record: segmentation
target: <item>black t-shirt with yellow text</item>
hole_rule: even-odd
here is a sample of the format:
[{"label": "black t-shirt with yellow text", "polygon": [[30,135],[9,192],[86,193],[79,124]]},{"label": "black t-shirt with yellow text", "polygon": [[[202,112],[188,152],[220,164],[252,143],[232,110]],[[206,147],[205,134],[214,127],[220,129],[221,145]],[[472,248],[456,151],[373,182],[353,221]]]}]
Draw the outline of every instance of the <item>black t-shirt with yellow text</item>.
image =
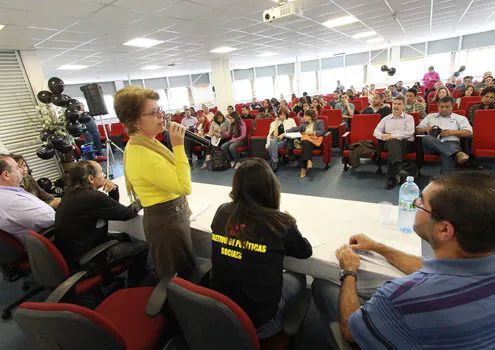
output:
[{"label": "black t-shirt with yellow text", "polygon": [[244,223],[244,228],[256,233],[257,239],[241,242],[232,231],[227,232],[227,222],[232,210],[232,203],[227,203],[219,206],[212,223],[212,264],[211,287],[227,296],[237,303],[248,315],[257,329],[272,318],[276,314],[282,291],[283,259],[285,255],[303,259],[312,256],[312,248],[308,240],[303,237],[295,225],[287,229],[285,237],[279,237],[273,233],[262,223]]}]

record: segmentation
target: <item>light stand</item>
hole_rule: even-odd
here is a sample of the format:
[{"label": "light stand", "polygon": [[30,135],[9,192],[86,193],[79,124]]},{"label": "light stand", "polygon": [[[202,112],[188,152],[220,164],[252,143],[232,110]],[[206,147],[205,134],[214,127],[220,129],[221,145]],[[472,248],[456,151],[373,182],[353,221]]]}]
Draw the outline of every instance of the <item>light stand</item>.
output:
[{"label": "light stand", "polygon": [[107,131],[106,124],[104,123],[102,115],[99,115],[100,121],[103,128],[106,140],[105,142],[106,148],[106,155],[107,159],[106,164],[106,173],[108,177],[108,179],[113,180],[114,178],[113,174],[109,172],[111,168],[110,165],[111,161],[114,166],[116,163],[115,158],[112,151],[112,146],[116,148],[118,150],[123,154],[124,152],[121,148],[116,145],[110,138]]}]

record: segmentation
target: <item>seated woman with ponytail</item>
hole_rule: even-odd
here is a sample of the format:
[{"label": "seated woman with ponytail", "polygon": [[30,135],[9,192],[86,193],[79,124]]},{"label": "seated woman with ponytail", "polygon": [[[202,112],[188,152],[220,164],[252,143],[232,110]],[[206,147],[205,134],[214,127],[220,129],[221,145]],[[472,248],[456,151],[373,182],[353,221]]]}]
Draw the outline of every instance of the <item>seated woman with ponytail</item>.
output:
[{"label": "seated woman with ponytail", "polygon": [[212,223],[212,268],[210,286],[233,300],[245,311],[252,321],[260,339],[268,338],[280,332],[284,313],[291,300],[306,284],[305,276],[283,271],[283,260],[286,255],[302,259],[312,256],[312,248],[308,240],[303,237],[296,226],[296,220],[290,215],[280,211],[280,185],[277,178],[266,161],[259,158],[253,158],[242,163],[235,173],[231,194],[232,202],[223,204],[218,208]]}]

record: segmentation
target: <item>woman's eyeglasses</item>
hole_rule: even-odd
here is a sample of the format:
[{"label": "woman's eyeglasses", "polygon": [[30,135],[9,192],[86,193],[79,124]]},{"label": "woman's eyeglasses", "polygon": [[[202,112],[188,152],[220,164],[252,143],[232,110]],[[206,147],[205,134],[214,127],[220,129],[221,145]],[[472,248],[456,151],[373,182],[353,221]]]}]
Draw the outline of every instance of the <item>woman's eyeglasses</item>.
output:
[{"label": "woman's eyeglasses", "polygon": [[157,109],[153,109],[151,113],[145,114],[140,115],[143,116],[153,116],[155,118],[163,118],[164,116],[164,109],[163,111],[162,107],[158,107]]}]

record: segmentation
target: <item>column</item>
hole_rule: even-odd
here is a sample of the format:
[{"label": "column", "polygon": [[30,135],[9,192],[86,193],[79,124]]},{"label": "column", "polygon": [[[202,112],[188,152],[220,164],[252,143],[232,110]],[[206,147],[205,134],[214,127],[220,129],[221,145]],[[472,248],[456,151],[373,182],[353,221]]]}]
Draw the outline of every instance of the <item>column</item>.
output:
[{"label": "column", "polygon": [[234,101],[234,90],[231,76],[230,65],[230,60],[228,58],[224,59],[212,60],[211,62],[212,74],[211,72],[212,81],[212,85],[215,88],[216,102],[218,109],[225,112],[228,105],[233,105]]}]

